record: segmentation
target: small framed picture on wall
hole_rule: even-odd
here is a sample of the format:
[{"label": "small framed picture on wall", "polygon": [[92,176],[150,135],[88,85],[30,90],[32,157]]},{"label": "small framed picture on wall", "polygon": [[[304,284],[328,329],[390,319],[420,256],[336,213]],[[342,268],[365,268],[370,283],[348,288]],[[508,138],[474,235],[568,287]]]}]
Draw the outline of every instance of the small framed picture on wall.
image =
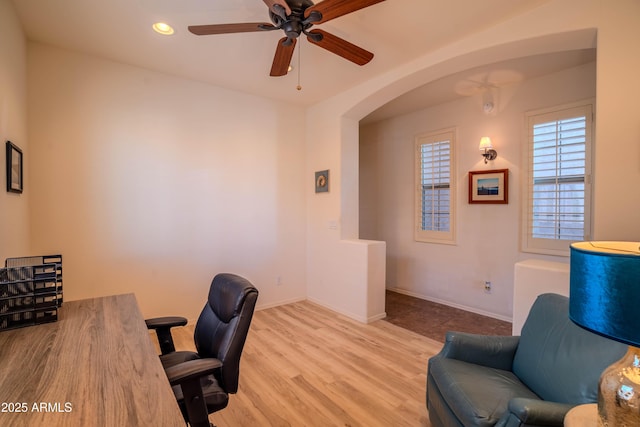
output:
[{"label": "small framed picture on wall", "polygon": [[6,165],[7,187],[7,192],[22,193],[23,191],[23,154],[21,149],[11,142],[7,140],[6,145]]},{"label": "small framed picture on wall", "polygon": [[329,170],[319,171],[315,172],[315,193],[325,192],[329,192]]},{"label": "small framed picture on wall", "polygon": [[468,204],[508,204],[508,181],[509,169],[501,169],[499,170],[475,171],[469,171],[469,187]]}]

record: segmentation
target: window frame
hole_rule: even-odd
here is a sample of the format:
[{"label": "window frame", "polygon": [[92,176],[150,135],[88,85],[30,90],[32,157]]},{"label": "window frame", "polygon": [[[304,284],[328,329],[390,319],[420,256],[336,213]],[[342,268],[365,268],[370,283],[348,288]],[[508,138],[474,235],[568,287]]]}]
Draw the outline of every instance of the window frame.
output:
[{"label": "window frame", "polygon": [[[418,242],[428,243],[447,244],[456,245],[456,200],[457,196],[456,167],[456,128],[452,127],[435,131],[423,133],[416,135],[414,139],[414,203],[414,240]],[[423,197],[422,168],[421,147],[425,144],[432,144],[445,141],[449,141],[449,231],[426,230],[422,229],[423,212],[422,209]]]},{"label": "window frame", "polygon": [[[522,218],[522,239],[521,250],[524,252],[560,256],[570,256],[570,244],[579,241],[590,240],[592,233],[592,190],[594,135],[595,120],[594,107],[595,103],[593,99],[531,111],[525,113],[525,129],[523,155],[523,179]],[[533,221],[532,214],[533,192],[533,125],[553,122],[581,116],[585,116],[585,151],[584,190],[584,237],[578,240],[541,238],[533,236]],[[555,177],[561,181],[562,177]]]}]

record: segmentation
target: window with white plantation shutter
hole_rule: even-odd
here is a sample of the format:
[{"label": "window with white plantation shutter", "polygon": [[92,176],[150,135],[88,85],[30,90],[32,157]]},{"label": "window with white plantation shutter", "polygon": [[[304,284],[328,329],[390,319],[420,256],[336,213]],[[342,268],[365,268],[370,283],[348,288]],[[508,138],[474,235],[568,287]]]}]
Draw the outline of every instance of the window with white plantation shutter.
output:
[{"label": "window with white plantation shutter", "polygon": [[415,144],[416,168],[416,192],[415,197],[416,203],[415,240],[424,242],[445,243],[455,243],[455,228],[454,205],[455,196],[454,167],[454,139],[455,133],[453,129],[416,136]]},{"label": "window with white plantation shutter", "polygon": [[526,204],[524,251],[558,255],[568,255],[571,242],[586,240],[590,239],[591,161],[592,108],[591,104],[563,106],[553,110],[528,113],[528,179]]}]

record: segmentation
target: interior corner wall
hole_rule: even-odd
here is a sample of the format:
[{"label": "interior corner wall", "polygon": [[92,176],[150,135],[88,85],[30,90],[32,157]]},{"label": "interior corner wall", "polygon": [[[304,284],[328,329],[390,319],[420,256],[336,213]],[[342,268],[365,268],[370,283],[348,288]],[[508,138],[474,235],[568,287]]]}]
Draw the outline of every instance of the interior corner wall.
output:
[{"label": "interior corner wall", "polygon": [[32,160],[30,191],[32,195],[31,215],[33,251],[64,254],[65,301],[134,291],[144,316],[175,314],[195,319],[203,306],[212,277],[221,271],[245,275],[259,290],[258,309],[306,298],[305,267],[306,252],[304,156],[304,117],[298,107],[160,73],[30,42],[28,49],[29,120]]},{"label": "interior corner wall", "polygon": [[[597,83],[597,115],[596,144],[606,145],[607,154],[596,159],[597,178],[594,184],[595,237],[600,239],[624,237],[628,240],[640,240],[636,213],[640,210],[640,196],[634,186],[640,179],[639,158],[640,122],[635,104],[640,97],[639,81],[633,74],[638,68],[639,56],[630,54],[640,49],[639,25],[640,3],[634,0],[607,1],[603,0],[551,0],[528,12],[432,52],[426,52],[423,56],[307,109],[307,123],[314,123],[307,130],[307,177],[311,176],[319,158],[323,164],[343,169],[358,168],[357,161],[346,165],[341,160],[342,144],[358,144],[358,138],[340,139],[344,116],[358,120],[390,100],[413,88],[464,69],[521,56],[596,46],[598,50]],[[355,265],[346,270],[335,271],[322,266],[337,265],[337,258],[341,256],[341,243],[334,230],[326,229],[327,218],[340,218],[343,213],[339,197],[311,199],[307,209],[308,227],[307,278],[308,294],[327,304],[339,303],[346,307],[357,305],[358,301],[341,301],[348,293],[349,283],[341,279],[364,267]],[[341,193],[340,182],[333,181],[333,192]],[[357,190],[351,194],[343,194],[341,198],[358,198]],[[506,312],[503,307],[495,307],[494,313]],[[344,211],[351,215],[359,213],[352,211]],[[352,224],[351,218],[344,223]]]},{"label": "interior corner wall", "polygon": [[[0,195],[0,264],[4,266],[4,258],[27,255],[29,248],[29,200],[30,190],[29,169],[30,154],[27,130],[27,87],[26,80],[27,48],[26,39],[12,4],[8,1],[0,1],[0,138],[2,154],[0,165],[2,172]],[[23,168],[24,190],[22,194],[6,192],[5,154],[5,145],[8,140],[17,145],[23,152]]]},{"label": "interior corner wall", "polygon": [[[510,320],[513,297],[514,264],[523,259],[543,257],[520,252],[520,215],[522,203],[523,172],[520,165],[525,143],[525,112],[587,100],[595,101],[596,93],[596,63],[591,63],[533,79],[512,84],[495,90],[495,111],[487,115],[482,109],[482,93],[361,127],[360,138],[360,238],[385,241],[387,245],[386,287],[413,295]],[[455,214],[457,227],[456,245],[416,242],[414,238],[415,221],[415,158],[414,139],[416,135],[439,130],[444,127],[455,127],[457,136],[454,147],[456,170]],[[509,203],[505,205],[468,205],[468,171],[483,171],[492,169],[509,169]],[[499,157],[485,165],[477,147],[482,135],[490,135]],[[492,282],[492,293],[486,293],[484,289],[485,280]],[[496,73],[507,73],[508,69],[497,69]],[[369,214],[376,221],[368,221]],[[565,257],[558,262],[568,262]]]},{"label": "interior corner wall", "polygon": [[640,55],[631,53],[640,51],[640,2],[635,0],[623,0],[612,3],[603,1],[598,32],[597,103],[596,120],[594,170],[594,207],[593,211],[594,227],[594,240],[609,240],[640,241],[640,223],[639,219],[640,203],[640,119],[636,100],[640,99],[640,80],[637,75],[640,68]]}]

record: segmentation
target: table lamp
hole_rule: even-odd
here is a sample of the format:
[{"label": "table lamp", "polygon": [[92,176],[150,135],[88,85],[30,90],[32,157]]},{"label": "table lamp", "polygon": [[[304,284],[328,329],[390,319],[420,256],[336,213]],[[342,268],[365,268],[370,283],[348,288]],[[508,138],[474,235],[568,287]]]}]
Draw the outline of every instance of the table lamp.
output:
[{"label": "table lamp", "polygon": [[619,427],[640,425],[640,278],[640,242],[608,242],[580,242],[571,245],[570,271],[570,319],[581,327],[603,336],[629,345],[627,355],[604,370],[600,379],[598,393],[598,406],[599,426]]}]

